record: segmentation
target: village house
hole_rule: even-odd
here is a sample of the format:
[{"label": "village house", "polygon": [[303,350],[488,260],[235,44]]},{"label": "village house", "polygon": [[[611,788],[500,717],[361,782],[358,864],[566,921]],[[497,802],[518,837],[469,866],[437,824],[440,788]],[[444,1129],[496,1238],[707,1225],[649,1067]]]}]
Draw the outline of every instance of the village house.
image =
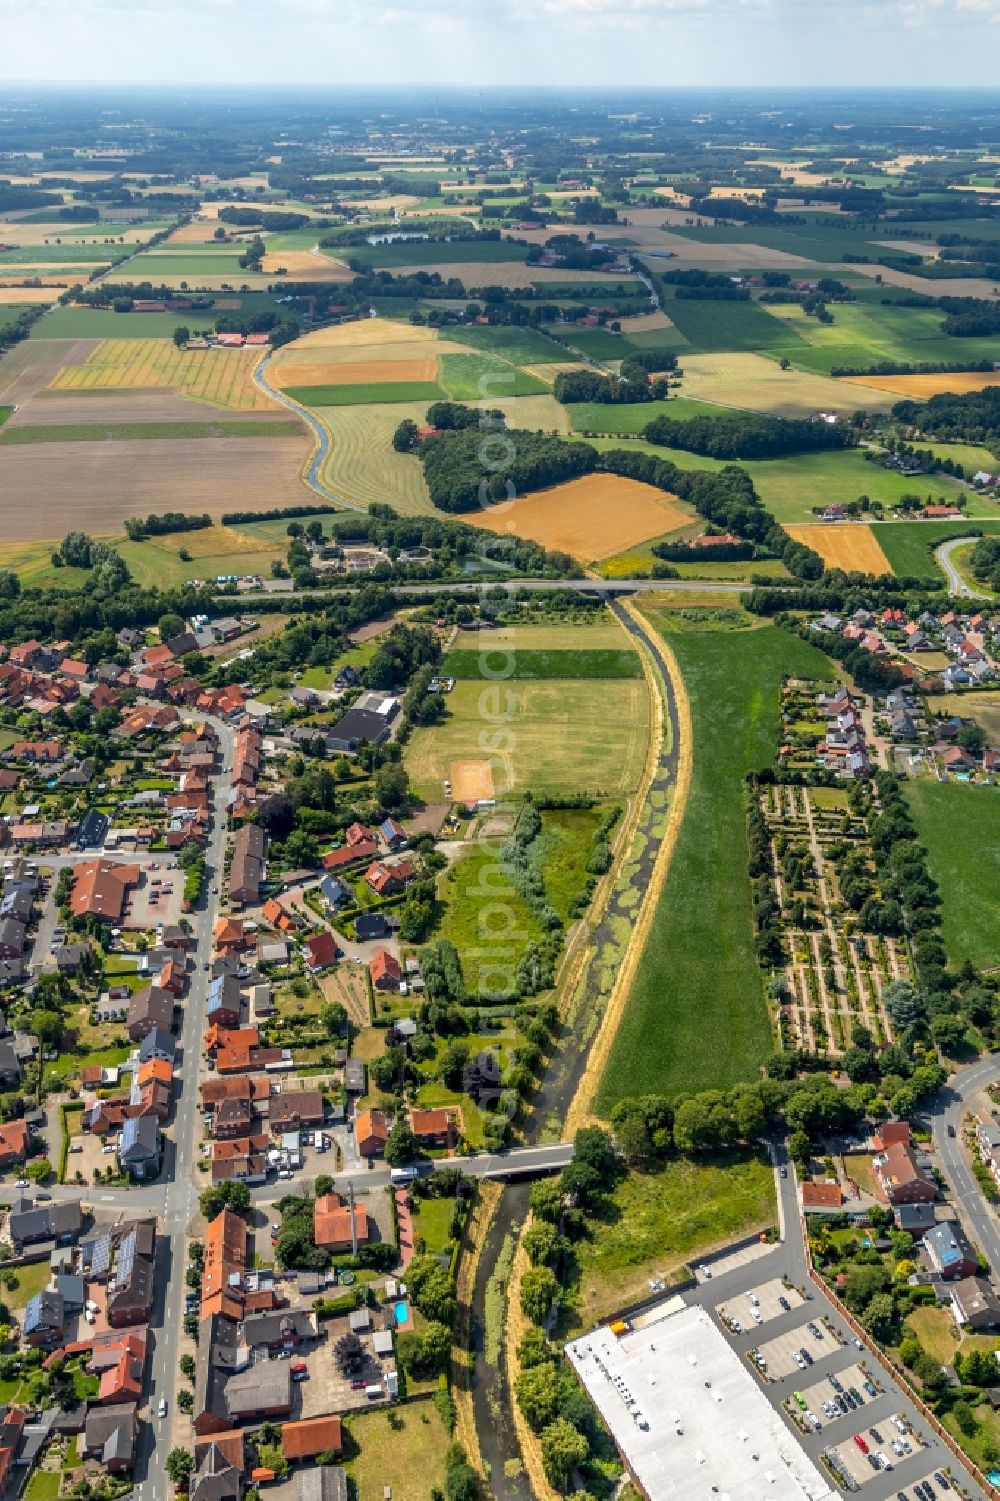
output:
[{"label": "village house", "polygon": [[382,1155],[388,1138],[388,1123],[384,1114],[377,1110],[366,1110],[357,1114],[355,1122],[355,1135],[358,1152],[363,1156],[370,1157]]}]

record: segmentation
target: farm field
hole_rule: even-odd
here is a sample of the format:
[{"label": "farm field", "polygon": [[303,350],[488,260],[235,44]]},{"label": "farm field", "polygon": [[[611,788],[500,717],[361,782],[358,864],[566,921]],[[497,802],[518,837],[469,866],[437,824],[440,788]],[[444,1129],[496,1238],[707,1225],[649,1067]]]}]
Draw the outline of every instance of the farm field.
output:
[{"label": "farm field", "polygon": [[[124,538],[115,545],[134,576],[143,585],[157,584],[169,587],[192,578],[214,578],[222,574],[253,572],[268,574],[272,560],[284,558],[287,548],[279,541],[256,535],[250,530],[221,524],[198,530],[162,534],[137,543]],[[180,559],[181,548],[190,554],[189,560]]]},{"label": "farm field", "polygon": [[120,339],[102,341],[83,363],[59,371],[48,387],[57,391],[99,391],[173,389],[184,395],[216,406],[255,411],[274,410],[273,401],[253,383],[253,372],[261,356],[256,350],[178,350],[171,341],[155,339]]},{"label": "farm field", "polygon": [[801,525],[786,525],[785,529],[793,538],[818,552],[827,567],[873,574],[889,574],[892,569],[870,525],[839,523],[834,525],[818,523]]},{"label": "farm field", "polygon": [[997,372],[948,372],[935,374],[913,375],[865,376],[866,384],[879,391],[892,394],[896,399],[906,398],[923,401],[936,394],[946,393],[959,394],[979,390],[998,383]]},{"label": "farm field", "polygon": [[60,294],[60,289],[56,287],[44,286],[32,286],[28,287],[5,284],[0,286],[0,307],[12,304],[36,304],[40,302],[55,302]]},{"label": "farm field", "polygon": [[463,680],[497,681],[496,662],[512,669],[501,676],[503,681],[588,678],[611,678],[638,677],[642,675],[640,662],[636,653],[629,649],[596,649],[530,650],[519,644],[517,648],[500,643],[492,651],[487,643],[477,649],[452,649],[441,666],[441,674]]},{"label": "farm field", "polygon": [[492,354],[444,354],[440,359],[438,369],[438,381],[450,398],[457,401],[488,402],[514,397],[545,394],[549,388],[546,384],[524,370]]},{"label": "farm field", "polygon": [[[403,754],[416,793],[428,802],[439,801],[453,761],[486,757],[492,761],[497,798],[531,791],[539,796],[579,792],[594,796],[622,796],[637,786],[645,755],[649,717],[648,691],[643,679],[595,680],[528,681],[515,688],[506,682],[486,690],[478,681],[459,682],[447,698],[448,717],[438,726],[417,729]],[[491,702],[484,710],[484,693]]]},{"label": "farm field", "polygon": [[503,534],[512,534],[539,542],[548,549],[564,551],[584,563],[612,555],[631,545],[682,527],[696,519],[690,506],[648,484],[613,475],[593,474],[463,517],[471,525]]},{"label": "farm field", "polygon": [[664,311],[692,350],[701,352],[755,350],[795,346],[799,340],[783,323],[758,302],[700,300],[669,297],[664,305]]},{"label": "farm field", "polygon": [[1000,964],[1000,935],[995,918],[1000,900],[1000,798],[997,787],[923,781],[905,781],[904,789],[920,839],[927,851],[930,872],[940,889],[943,939],[950,963],[958,966],[967,958],[978,967],[990,968]]},{"label": "farm field", "polygon": [[401,421],[407,418],[421,424],[425,417],[425,403],[413,402],[378,406],[345,406],[319,408],[316,414],[331,438],[331,447],[322,470],[322,478],[335,494],[351,504],[366,507],[372,503],[388,502],[405,514],[434,514],[424,481],[422,465],[410,456],[396,452],[392,446],[392,436]]},{"label": "farm field", "polygon": [[286,391],[291,398],[307,407],[364,406],[405,402],[428,404],[445,398],[446,393],[441,386],[433,382],[410,381],[406,382],[376,382],[361,384],[347,384],[287,386]]},{"label": "farm field", "polygon": [[75,306],[61,306],[52,309],[32,327],[30,337],[35,340],[79,338],[148,340],[153,339],[169,339],[177,325],[184,323],[195,332],[214,327],[216,309],[184,312],[117,313],[110,309]]},{"label": "farm field", "polygon": [[[932,556],[934,547],[951,538],[967,536],[972,528],[964,521],[889,522],[879,526],[876,534],[882,549],[894,572],[899,575],[928,576],[937,569]],[[976,521],[975,528],[990,536],[1000,530],[1000,519]]]},{"label": "farm field", "polygon": [[724,352],[684,355],[684,395],[698,400],[784,416],[808,416],[819,409],[847,415],[861,407],[882,411],[892,406],[892,394],[853,380],[835,380],[827,376],[792,370],[782,371],[776,360],[752,352]]},{"label": "farm field", "polygon": [[[795,343],[781,349],[797,367],[828,375],[833,368],[861,368],[883,361],[917,364],[921,363],[974,361],[990,357],[986,348],[993,349],[991,341],[984,339],[955,339],[941,333],[942,311],[936,308],[911,308],[898,303],[867,302],[860,299],[853,303],[839,303],[830,308],[833,324],[821,324],[795,304],[777,304],[773,311],[795,336]],[[879,390],[882,377],[864,377],[859,377]],[[801,348],[803,339],[810,348]]]},{"label": "farm field", "polygon": [[268,366],[268,374],[272,383],[281,389],[297,387],[318,387],[380,383],[436,382],[438,363],[435,358],[415,358],[342,361],[318,361],[296,363],[286,360],[280,363],[273,357]]},{"label": "farm field", "polygon": [[649,1092],[668,1094],[726,1087],[753,1077],[772,1050],[773,1038],[753,942],[750,882],[746,867],[744,773],[773,763],[779,730],[779,696],[782,679],[790,673],[822,679],[832,677],[831,663],[818,649],[773,626],[733,630],[704,627],[649,606],[644,612],[675,654],[689,696],[693,729],[693,766],[689,795],[666,883],[659,897],[654,922],[600,1088],[598,1107],[603,1115],[622,1095]]},{"label": "farm field", "polygon": [[305,436],[292,438],[207,438],[187,445],[168,439],[127,440],[110,443],[77,442],[0,446],[0,490],[19,496],[19,507],[0,509],[0,542],[37,541],[77,528],[98,536],[119,535],[124,516],[173,509],[188,509],[217,516],[235,507],[267,509],[277,504],[293,504],[315,499],[299,477],[310,447]]},{"label": "farm field", "polygon": [[[396,271],[406,267],[429,269],[439,263],[489,264],[511,262],[524,263],[526,249],[508,240],[456,240],[424,241],[412,240],[372,245],[351,246],[343,248],[343,255],[366,266]],[[336,247],[326,247],[328,253],[333,253]]]},{"label": "farm field", "polygon": [[702,1163],[689,1159],[672,1161],[649,1172],[632,1171],[611,1190],[606,1218],[600,1220],[592,1237],[579,1243],[578,1256],[580,1275],[572,1298],[574,1327],[587,1328],[648,1295],[648,1279],[674,1280],[685,1265],[712,1247],[775,1223],[774,1171],[765,1153],[740,1152]]},{"label": "farm field", "polygon": [[262,272],[267,275],[283,272],[286,280],[291,282],[298,281],[344,284],[354,280],[354,274],[344,263],[322,253],[315,253],[305,249],[276,249],[266,251],[261,261]]},{"label": "farm field", "polygon": [[566,352],[559,344],[533,329],[517,327],[473,325],[448,330],[448,337],[456,342],[500,357],[516,365],[524,366],[566,359]]},{"label": "farm field", "polygon": [[354,320],[309,331],[279,351],[282,357],[307,349],[355,349],[392,344],[423,344],[435,341],[436,331],[420,326],[381,317]]},{"label": "farm field", "polygon": [[[299,422],[293,419],[285,421],[263,418],[259,420],[204,422],[177,420],[109,423],[98,420],[90,423],[59,424],[49,423],[35,425],[17,424],[7,427],[0,437],[0,443],[7,445],[88,441],[122,441],[144,439],[194,439],[226,437],[252,437],[256,438],[297,436],[302,432]],[[95,412],[94,417],[100,418],[101,412]]]}]

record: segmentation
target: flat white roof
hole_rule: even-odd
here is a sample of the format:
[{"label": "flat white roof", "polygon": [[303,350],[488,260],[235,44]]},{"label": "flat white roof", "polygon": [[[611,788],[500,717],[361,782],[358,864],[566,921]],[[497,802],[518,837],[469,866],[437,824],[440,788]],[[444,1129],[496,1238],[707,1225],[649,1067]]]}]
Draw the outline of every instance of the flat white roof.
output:
[{"label": "flat white roof", "polygon": [[566,1346],[566,1353],[636,1477],[652,1501],[820,1501],[836,1494],[760,1389],[751,1373],[701,1307],[685,1307],[618,1338],[605,1326]]}]

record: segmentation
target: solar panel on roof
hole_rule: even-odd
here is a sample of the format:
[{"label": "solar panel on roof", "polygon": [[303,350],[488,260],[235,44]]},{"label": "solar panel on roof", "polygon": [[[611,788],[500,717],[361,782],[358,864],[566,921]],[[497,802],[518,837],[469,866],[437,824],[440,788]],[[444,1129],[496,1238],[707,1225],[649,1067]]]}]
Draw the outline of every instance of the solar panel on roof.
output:
[{"label": "solar panel on roof", "polygon": [[132,1230],[122,1241],[119,1247],[118,1259],[116,1271],[116,1280],[119,1285],[129,1281],[133,1271],[135,1259],[137,1236],[136,1231]]},{"label": "solar panel on roof", "polygon": [[94,1242],[91,1269],[92,1274],[96,1277],[104,1274],[109,1270],[111,1258],[111,1240],[110,1235],[106,1235]]}]

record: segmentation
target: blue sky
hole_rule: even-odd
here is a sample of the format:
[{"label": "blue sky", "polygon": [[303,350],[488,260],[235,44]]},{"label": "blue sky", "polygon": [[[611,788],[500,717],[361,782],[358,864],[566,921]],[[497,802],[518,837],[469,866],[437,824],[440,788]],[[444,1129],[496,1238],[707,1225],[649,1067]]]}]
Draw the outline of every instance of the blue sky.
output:
[{"label": "blue sky", "polygon": [[10,81],[214,82],[562,84],[993,85],[1000,42],[1000,0],[384,0],[128,0],[0,0],[0,76]]}]

